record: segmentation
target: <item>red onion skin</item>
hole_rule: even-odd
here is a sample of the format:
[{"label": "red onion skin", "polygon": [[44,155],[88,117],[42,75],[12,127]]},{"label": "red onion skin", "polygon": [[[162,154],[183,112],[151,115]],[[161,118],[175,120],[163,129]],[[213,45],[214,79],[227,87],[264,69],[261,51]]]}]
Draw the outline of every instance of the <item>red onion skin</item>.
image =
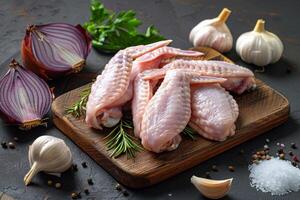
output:
[{"label": "red onion skin", "polygon": [[[41,77],[45,80],[50,80],[58,78],[69,74],[74,73],[72,68],[69,69],[64,71],[58,71],[52,70],[48,68],[42,63],[37,60],[34,56],[32,52],[32,42],[30,34],[30,31],[26,30],[26,33],[24,39],[22,40],[21,47],[21,54],[24,66],[32,71]],[[91,44],[92,39],[85,29],[83,29],[79,24],[74,27],[81,32],[84,37],[87,44],[88,44],[87,48],[89,53],[90,52],[92,47],[92,42]],[[40,25],[42,26],[46,26],[50,24],[44,24],[46,25]]]}]

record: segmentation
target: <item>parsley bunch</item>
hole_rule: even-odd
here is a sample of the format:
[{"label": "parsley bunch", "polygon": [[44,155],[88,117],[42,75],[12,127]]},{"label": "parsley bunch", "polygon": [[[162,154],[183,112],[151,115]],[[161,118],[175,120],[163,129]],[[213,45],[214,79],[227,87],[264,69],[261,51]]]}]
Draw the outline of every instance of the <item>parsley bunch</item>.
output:
[{"label": "parsley bunch", "polygon": [[130,46],[134,46],[143,44],[147,44],[166,39],[159,33],[157,29],[152,26],[148,27],[145,33],[141,33],[136,29],[143,23],[138,19],[136,17],[136,13],[131,10],[127,11],[123,11],[119,13],[115,13],[105,8],[104,5],[97,0],[91,0],[91,13],[90,20],[84,24],[84,28],[89,32],[93,39],[92,43],[94,47],[104,52],[109,53],[114,53],[120,50]]}]

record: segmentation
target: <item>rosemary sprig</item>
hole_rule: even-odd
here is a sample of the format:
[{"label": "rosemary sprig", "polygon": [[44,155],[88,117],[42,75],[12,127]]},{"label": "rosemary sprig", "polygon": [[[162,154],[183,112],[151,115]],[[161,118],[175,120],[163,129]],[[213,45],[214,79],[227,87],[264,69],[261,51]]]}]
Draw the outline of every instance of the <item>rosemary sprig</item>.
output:
[{"label": "rosemary sprig", "polygon": [[133,158],[135,157],[135,153],[140,151],[144,149],[139,145],[134,137],[127,133],[126,129],[133,129],[132,122],[124,119],[122,119],[116,126],[104,139],[108,140],[104,143],[107,145],[108,151],[113,150],[110,156],[116,158],[125,153],[127,156],[127,158]]},{"label": "rosemary sprig", "polygon": [[86,105],[88,98],[89,95],[91,91],[91,87],[89,85],[89,87],[83,90],[80,95],[80,99],[77,101],[71,106],[66,109],[66,113],[68,114],[72,114],[75,118],[77,118],[85,114],[86,109]]},{"label": "rosemary sprig", "polygon": [[193,140],[196,140],[196,138],[198,135],[195,130],[193,130],[190,126],[186,126],[184,130],[182,132],[183,134]]}]

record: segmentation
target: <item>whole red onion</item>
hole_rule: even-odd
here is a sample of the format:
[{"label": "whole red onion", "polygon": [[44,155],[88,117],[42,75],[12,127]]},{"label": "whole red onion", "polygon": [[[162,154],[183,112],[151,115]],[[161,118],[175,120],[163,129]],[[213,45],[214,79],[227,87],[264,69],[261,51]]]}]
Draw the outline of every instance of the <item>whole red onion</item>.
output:
[{"label": "whole red onion", "polygon": [[14,124],[19,125],[21,129],[29,129],[44,123],[43,117],[46,115],[50,108],[52,101],[52,95],[50,90],[48,86],[45,81],[29,70],[24,68],[18,63],[13,59],[10,64],[9,63],[10,68],[6,74],[0,79],[0,112],[7,122]]},{"label": "whole red onion", "polygon": [[79,25],[75,26],[64,23],[51,23],[53,24],[37,25],[31,25],[27,27],[26,33],[22,43],[21,50],[23,62],[26,67],[45,79],[53,79],[66,74],[79,72],[85,64],[86,59],[91,49],[91,38],[85,30]]}]

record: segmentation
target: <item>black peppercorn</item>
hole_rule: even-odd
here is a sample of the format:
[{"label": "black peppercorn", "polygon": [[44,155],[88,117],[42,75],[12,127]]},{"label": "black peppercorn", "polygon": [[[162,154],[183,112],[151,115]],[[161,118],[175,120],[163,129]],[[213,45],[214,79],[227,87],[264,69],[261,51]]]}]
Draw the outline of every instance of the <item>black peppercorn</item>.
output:
[{"label": "black peppercorn", "polygon": [[115,189],[119,191],[123,190],[122,189],[122,186],[118,183],[115,185]]},{"label": "black peppercorn", "polygon": [[123,192],[124,197],[125,196],[129,196],[129,194],[125,189]]},{"label": "black peppercorn", "polygon": [[73,164],[72,166],[72,170],[75,172],[79,170],[78,169],[77,164]]},{"label": "black peppercorn", "polygon": [[92,179],[90,178],[88,179],[87,180],[87,181],[89,185],[93,185],[94,184]]},{"label": "black peppercorn", "polygon": [[294,160],[292,163],[293,166],[297,167],[297,164]]},{"label": "black peppercorn", "polygon": [[284,150],[282,148],[278,150],[279,155],[280,154],[284,153]]},{"label": "black peppercorn", "polygon": [[87,163],[86,162],[82,162],[82,166],[83,168],[87,168]]},{"label": "black peppercorn", "polygon": [[89,191],[86,187],[86,189],[84,189],[84,193],[87,195],[89,195]]},{"label": "black peppercorn", "polygon": [[297,147],[295,143],[291,143],[291,148],[293,149],[297,149]]},{"label": "black peppercorn", "polygon": [[1,145],[3,149],[7,149],[7,143],[5,142],[1,142]]}]

